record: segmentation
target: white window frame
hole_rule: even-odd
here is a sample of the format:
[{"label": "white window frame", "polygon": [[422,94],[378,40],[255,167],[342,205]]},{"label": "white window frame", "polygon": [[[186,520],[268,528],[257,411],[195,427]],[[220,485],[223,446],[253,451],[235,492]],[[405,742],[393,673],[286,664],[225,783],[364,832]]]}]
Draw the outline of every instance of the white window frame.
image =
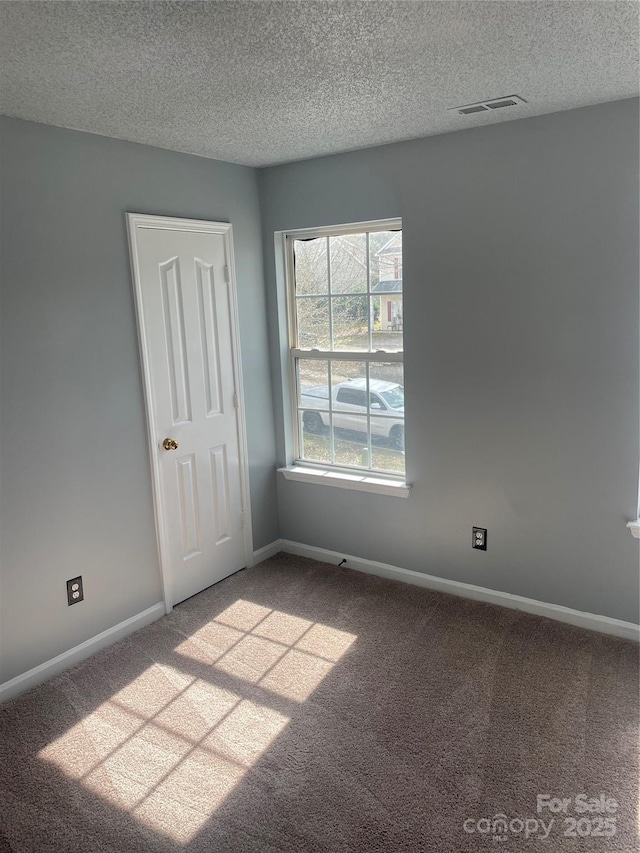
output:
[{"label": "white window frame", "polygon": [[[301,459],[298,413],[297,359],[355,361],[379,363],[404,362],[404,351],[390,352],[379,350],[374,352],[304,349],[298,346],[295,283],[294,240],[339,236],[358,233],[379,231],[402,230],[402,219],[396,218],[331,226],[290,230],[281,232],[286,293],[289,394],[290,398],[287,405],[290,414],[284,416],[290,421],[292,441],[291,454],[294,464],[280,470],[286,478],[390,495],[408,497],[410,488],[405,481],[405,476],[371,469],[352,468]],[[369,296],[369,263],[367,263],[367,293]],[[372,415],[367,412],[367,423]]]}]

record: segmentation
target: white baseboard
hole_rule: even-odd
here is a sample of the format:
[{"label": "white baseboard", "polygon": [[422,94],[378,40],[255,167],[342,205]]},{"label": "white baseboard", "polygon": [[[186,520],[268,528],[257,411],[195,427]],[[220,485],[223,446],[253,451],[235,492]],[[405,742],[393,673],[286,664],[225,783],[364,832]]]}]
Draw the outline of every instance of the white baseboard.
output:
[{"label": "white baseboard", "polygon": [[164,615],[166,611],[164,603],[160,602],[87,640],[80,644],[57,656],[0,685],[0,704],[45,681],[87,658],[96,652],[108,646],[151,623]]},{"label": "white baseboard", "polygon": [[[614,618],[588,613],[503,592],[398,567],[284,539],[279,539],[255,551],[253,557],[254,566],[282,551],[336,565],[345,558],[347,568],[362,572],[462,597],[494,604],[549,618],[602,633],[636,641],[640,641],[640,626]],[[46,662],[0,685],[0,704],[58,674],[104,648],[160,618],[166,613],[165,604],[160,602]]]},{"label": "white baseboard", "polygon": [[283,544],[284,540],[279,539],[253,552],[253,565],[256,565],[284,550]]},{"label": "white baseboard", "polygon": [[470,599],[486,602],[563,622],[602,633],[640,642],[640,626],[613,618],[584,612],[561,606],[453,580],[446,579],[402,568],[288,540],[278,540],[267,547],[272,551],[262,559],[281,551],[337,565],[341,560],[346,559],[346,567],[366,573]]}]

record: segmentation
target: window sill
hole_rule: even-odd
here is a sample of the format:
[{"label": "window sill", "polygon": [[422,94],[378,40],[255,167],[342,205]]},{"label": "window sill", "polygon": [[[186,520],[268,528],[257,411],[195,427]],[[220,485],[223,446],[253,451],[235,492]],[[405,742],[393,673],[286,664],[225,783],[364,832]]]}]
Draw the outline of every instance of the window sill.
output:
[{"label": "window sill", "polygon": [[291,480],[386,495],[395,497],[408,498],[412,487],[401,481],[388,480],[383,478],[378,478],[374,476],[355,473],[346,473],[319,468],[305,467],[301,465],[296,465],[278,469],[286,479]]},{"label": "window sill", "polygon": [[635,539],[640,539],[640,518],[636,519],[636,520],[628,522],[627,525]]}]

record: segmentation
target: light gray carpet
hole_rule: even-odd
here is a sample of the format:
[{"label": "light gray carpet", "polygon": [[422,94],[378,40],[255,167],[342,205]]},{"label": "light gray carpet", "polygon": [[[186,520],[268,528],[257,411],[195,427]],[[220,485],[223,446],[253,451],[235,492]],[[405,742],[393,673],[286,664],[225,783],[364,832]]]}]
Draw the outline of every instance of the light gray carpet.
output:
[{"label": "light gray carpet", "polygon": [[[456,853],[494,849],[628,853],[638,850],[637,819],[638,649],[634,644],[500,608],[446,596],[287,555],[279,555],[253,569],[243,571],[177,607],[171,615],[0,708],[0,852],[5,853],[90,853],[140,851],[206,851],[210,853]],[[605,814],[575,811],[579,794],[616,799]],[[570,799],[566,814],[536,813],[537,794]],[[496,843],[490,821],[499,813],[507,818],[506,840]]]}]

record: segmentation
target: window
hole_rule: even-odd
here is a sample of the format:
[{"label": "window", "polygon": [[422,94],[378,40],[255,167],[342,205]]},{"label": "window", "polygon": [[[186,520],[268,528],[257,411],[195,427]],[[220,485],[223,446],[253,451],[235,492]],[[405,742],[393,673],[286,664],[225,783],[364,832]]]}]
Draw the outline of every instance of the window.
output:
[{"label": "window", "polygon": [[402,291],[402,234],[400,220],[286,234],[290,343],[295,461],[320,467],[371,472],[405,480]]}]

